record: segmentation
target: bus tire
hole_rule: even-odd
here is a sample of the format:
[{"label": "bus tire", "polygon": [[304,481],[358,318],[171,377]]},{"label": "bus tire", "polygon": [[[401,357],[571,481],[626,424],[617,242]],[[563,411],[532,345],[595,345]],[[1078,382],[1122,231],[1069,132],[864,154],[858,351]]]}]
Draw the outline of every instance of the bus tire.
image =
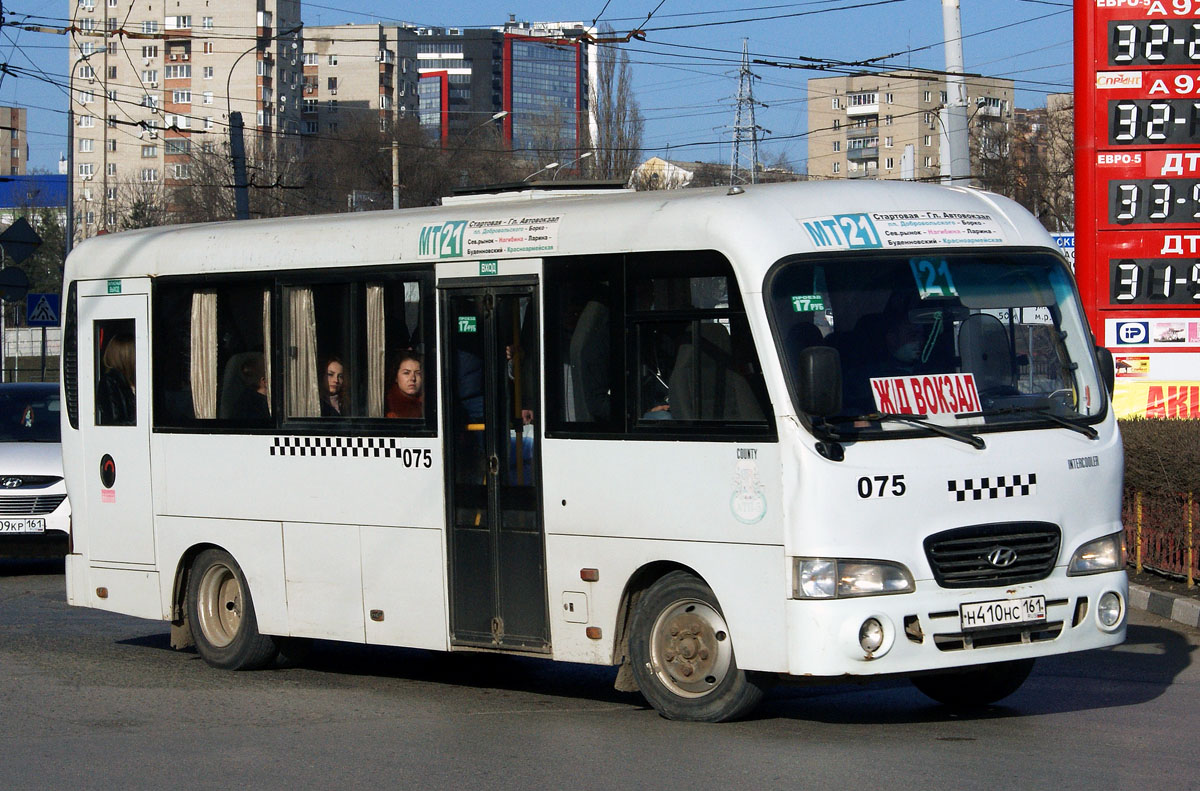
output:
[{"label": "bus tire", "polygon": [[996,702],[1016,692],[1030,674],[1034,664],[1034,659],[1027,659],[987,664],[969,670],[917,675],[909,678],[915,687],[927,696],[944,705],[955,708],[972,708],[985,706]]},{"label": "bus tire", "polygon": [[748,674],[737,667],[728,628],[712,590],[703,582],[688,572],[674,571],[657,580],[641,597],[631,618],[629,646],[633,674],[644,697],[664,718],[675,720],[717,722],[735,719],[749,713],[762,699],[764,688],[755,674]]},{"label": "bus tire", "polygon": [[230,670],[249,670],[263,668],[275,659],[278,649],[272,638],[259,633],[253,604],[247,582],[239,566],[229,553],[219,549],[209,549],[199,554],[191,567],[187,596],[188,615],[193,637],[199,654],[209,666]]}]

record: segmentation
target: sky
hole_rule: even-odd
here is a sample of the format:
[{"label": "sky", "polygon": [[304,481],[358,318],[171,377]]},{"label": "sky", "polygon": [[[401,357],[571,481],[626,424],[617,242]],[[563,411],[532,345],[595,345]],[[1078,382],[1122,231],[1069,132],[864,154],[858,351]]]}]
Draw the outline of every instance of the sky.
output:
[{"label": "sky", "polygon": [[[606,22],[619,33],[642,29],[645,40],[623,44],[633,70],[635,94],[645,120],[642,142],[646,156],[729,163],[743,39],[752,59],[796,66],[818,60],[854,63],[871,59],[888,66],[945,69],[941,0],[810,0],[788,3],[766,0],[596,0],[561,2],[510,0],[504,3],[456,0],[433,4],[375,0],[301,1],[305,25],[402,21],[437,27],[492,27],[508,20]],[[1067,0],[960,0],[965,72],[1014,79],[1017,107],[1044,107],[1046,94],[1071,91],[1073,49],[1071,3]],[[3,4],[5,27],[0,28],[0,62],[24,70],[0,75],[0,104],[29,107],[30,167],[55,172],[67,143],[65,78],[69,67],[66,36],[16,29],[13,24],[62,25],[76,0],[8,0]],[[754,98],[767,106],[756,107],[756,122],[771,133],[760,136],[760,161],[784,160],[802,168],[805,156],[807,78],[829,76],[831,72],[752,63]],[[28,76],[27,69],[45,73],[47,80]]]}]

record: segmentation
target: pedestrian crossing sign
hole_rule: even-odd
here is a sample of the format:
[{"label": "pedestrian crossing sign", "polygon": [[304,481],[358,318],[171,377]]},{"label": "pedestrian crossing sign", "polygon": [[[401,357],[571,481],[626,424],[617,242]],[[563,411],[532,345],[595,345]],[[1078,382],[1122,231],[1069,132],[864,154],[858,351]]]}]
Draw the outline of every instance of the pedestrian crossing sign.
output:
[{"label": "pedestrian crossing sign", "polygon": [[60,295],[53,293],[28,293],[26,297],[26,325],[32,327],[41,327],[58,326],[60,322]]}]

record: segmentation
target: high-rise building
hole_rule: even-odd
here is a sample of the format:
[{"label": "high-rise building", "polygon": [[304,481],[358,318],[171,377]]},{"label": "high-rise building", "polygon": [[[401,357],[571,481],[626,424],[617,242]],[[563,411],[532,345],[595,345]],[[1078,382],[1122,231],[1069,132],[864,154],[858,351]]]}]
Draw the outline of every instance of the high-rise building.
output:
[{"label": "high-rise building", "polygon": [[384,129],[393,118],[416,117],[418,104],[415,60],[410,53],[407,57],[401,55],[407,48],[397,43],[415,38],[415,33],[407,28],[377,24],[345,24],[347,25],[305,27],[304,35],[303,89],[301,112],[301,134],[335,136],[350,125],[366,119],[377,120]]},{"label": "high-rise building", "polygon": [[[8,163],[0,167],[5,175],[25,175],[27,171],[28,150],[27,135],[27,110],[24,108],[0,106],[0,139],[7,142]],[[0,161],[4,160],[0,151]]]},{"label": "high-rise building", "polygon": [[[935,180],[940,176],[944,130],[941,112],[948,101],[944,76],[920,71],[899,71],[810,79],[808,83],[808,173],[811,178],[863,178]],[[968,124],[973,130],[973,145],[996,137],[986,133],[992,125],[1009,125],[1013,110],[1013,82],[1007,79],[972,77],[966,80],[968,99]],[[972,162],[977,158],[973,149]]]},{"label": "high-rise building", "polygon": [[218,150],[227,137],[230,112],[240,112],[252,146],[272,146],[280,136],[299,135],[303,52],[299,0],[238,0],[218,4],[203,0],[153,0],[149,3],[130,0],[69,0],[69,14],[78,32],[72,36],[69,51],[71,109],[74,117],[71,177],[73,181],[77,238],[117,228],[128,195],[188,181],[192,174],[192,160],[199,152]]}]

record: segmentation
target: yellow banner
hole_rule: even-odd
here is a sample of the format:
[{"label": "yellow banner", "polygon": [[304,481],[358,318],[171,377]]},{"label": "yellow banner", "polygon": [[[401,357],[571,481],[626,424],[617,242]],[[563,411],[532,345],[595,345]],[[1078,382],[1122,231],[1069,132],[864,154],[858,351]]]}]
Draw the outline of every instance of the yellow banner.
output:
[{"label": "yellow banner", "polygon": [[1114,409],[1118,419],[1133,418],[1191,418],[1200,419],[1200,382],[1190,381],[1154,381],[1117,379],[1113,399]]}]

